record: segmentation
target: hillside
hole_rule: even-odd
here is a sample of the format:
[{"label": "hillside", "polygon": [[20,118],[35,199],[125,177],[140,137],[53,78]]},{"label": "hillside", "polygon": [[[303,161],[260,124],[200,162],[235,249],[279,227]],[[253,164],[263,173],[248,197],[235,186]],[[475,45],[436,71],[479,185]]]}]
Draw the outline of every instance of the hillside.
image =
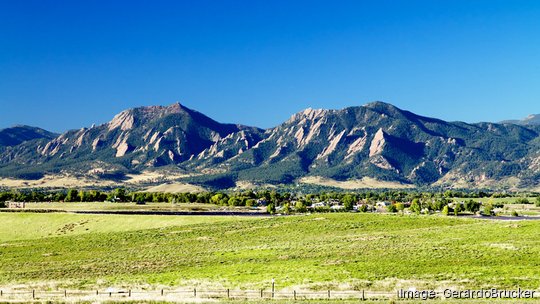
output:
[{"label": "hillside", "polygon": [[540,179],[540,126],[511,124],[450,122],[417,115],[383,102],[374,102],[366,105],[338,110],[308,109],[293,115],[290,119],[274,128],[265,130],[234,124],[223,124],[178,103],[168,106],[154,106],[129,109],[118,114],[107,124],[69,131],[53,138],[25,141],[23,136],[12,140],[12,146],[2,148],[0,155],[0,176],[38,178],[46,174],[67,173],[121,181],[127,175],[149,170],[171,170],[188,176],[179,181],[219,188],[233,187],[239,183],[268,184],[298,183],[304,181],[333,181],[332,185],[383,187],[442,186],[511,189],[537,187]]},{"label": "hillside", "polygon": [[15,146],[20,144],[24,142],[39,139],[48,139],[50,140],[59,135],[39,128],[29,126],[21,125],[12,127],[3,129],[0,130],[0,147]]},{"label": "hillside", "polygon": [[523,119],[519,120],[507,120],[500,123],[504,123],[509,124],[507,123],[522,125],[540,125],[540,114],[532,114]]}]

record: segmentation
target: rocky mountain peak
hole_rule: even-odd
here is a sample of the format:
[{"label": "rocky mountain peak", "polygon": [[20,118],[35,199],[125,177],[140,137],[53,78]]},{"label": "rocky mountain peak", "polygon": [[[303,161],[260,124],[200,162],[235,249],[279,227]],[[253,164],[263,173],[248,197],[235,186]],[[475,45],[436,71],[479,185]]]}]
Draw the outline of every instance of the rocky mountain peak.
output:
[{"label": "rocky mountain peak", "polygon": [[385,114],[389,116],[393,116],[399,113],[403,113],[404,111],[393,105],[385,102],[379,101],[375,101],[364,105],[364,107],[379,113],[381,114]]},{"label": "rocky mountain peak", "polygon": [[[127,172],[162,166],[175,166],[188,173],[213,172],[238,180],[266,183],[290,183],[306,176],[317,176],[340,180],[370,178],[429,186],[437,181],[445,185],[454,181],[473,183],[482,175],[482,182],[510,179],[520,182],[518,186],[537,185],[540,176],[538,152],[540,148],[540,127],[532,125],[498,124],[449,122],[417,115],[383,102],[373,102],[363,106],[351,107],[341,110],[307,109],[292,115],[290,119],[274,128],[265,130],[233,124],[223,124],[178,103],[165,106],[151,106],[129,109],[117,114],[109,123],[95,127],[69,131],[59,136],[43,134],[34,136],[25,126],[0,131],[0,140],[9,133],[24,140],[0,146],[0,174],[12,177],[21,168],[27,171],[45,173],[49,170],[71,170],[75,172],[86,172],[97,162],[106,167]],[[211,175],[199,177],[201,181],[213,179]],[[537,114],[525,119],[530,122],[537,120]]]},{"label": "rocky mountain peak", "polygon": [[135,119],[134,114],[132,109],[128,110],[126,110],[114,116],[112,120],[108,123],[108,127],[109,131],[113,130],[119,127],[120,127],[122,131],[128,130],[132,128],[133,128]]},{"label": "rocky mountain peak", "polygon": [[300,122],[306,120],[314,120],[322,117],[331,111],[332,110],[323,109],[319,109],[307,108],[307,109],[292,115],[288,122],[294,123],[295,122]]},{"label": "rocky mountain peak", "polygon": [[125,131],[133,128],[137,125],[141,125],[157,119],[159,119],[172,114],[178,114],[183,113],[188,115],[192,112],[196,112],[182,105],[178,102],[177,102],[167,106],[144,106],[125,110],[114,116],[114,118],[107,124],[109,131],[120,127],[121,131]]}]

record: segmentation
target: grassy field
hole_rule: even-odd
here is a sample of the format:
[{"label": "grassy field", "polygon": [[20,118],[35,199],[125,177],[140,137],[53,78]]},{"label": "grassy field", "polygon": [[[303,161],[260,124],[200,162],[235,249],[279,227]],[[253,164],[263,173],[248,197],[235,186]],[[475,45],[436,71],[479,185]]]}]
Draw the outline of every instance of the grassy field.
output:
[{"label": "grassy field", "polygon": [[101,202],[74,203],[70,202],[45,202],[43,203],[26,203],[25,208],[28,209],[45,209],[56,210],[75,211],[86,210],[93,211],[97,210],[110,211],[130,210],[161,211],[251,211],[249,212],[258,211],[251,208],[245,207],[239,207],[221,206],[210,204],[188,203],[180,203],[176,204],[166,203],[148,203],[144,205],[138,205],[134,203],[123,203]]},{"label": "grassy field", "polygon": [[514,210],[521,216],[540,216],[540,207],[536,207],[535,205],[527,204],[508,204],[504,206],[501,211],[501,215],[510,215]]},{"label": "grassy field", "polygon": [[255,289],[267,287],[274,277],[279,288],[319,289],[354,289],[391,290],[399,288],[475,287],[540,288],[540,240],[538,236],[540,221],[523,221],[515,222],[451,218],[435,216],[407,216],[376,214],[322,214],[265,218],[233,217],[215,217],[145,216],[8,213],[0,213],[0,260],[0,285],[25,284],[30,287],[51,284],[73,288],[93,288],[97,286],[180,286],[223,287]]},{"label": "grassy field", "polygon": [[56,213],[41,214],[29,213],[0,213],[0,222],[2,226],[0,230],[0,255],[4,253],[4,248],[9,248],[12,241],[29,240],[34,241],[47,239],[51,241],[62,241],[66,238],[77,238],[83,235],[90,235],[98,237],[112,233],[118,234],[127,232],[154,229],[162,229],[168,227],[181,227],[201,224],[208,225],[223,222],[237,222],[249,219],[245,217],[215,216],[170,216],[148,215],[143,216],[133,215],[103,215]]},{"label": "grassy field", "polygon": [[[514,198],[474,198],[473,200],[482,202],[483,203],[504,204],[504,208],[498,208],[498,214],[501,215],[510,216],[514,210],[521,216],[540,216],[540,207],[535,206],[536,197],[527,197],[531,204],[517,204],[516,201],[519,198],[512,197]],[[453,200],[457,202],[470,200],[470,198],[454,198]]]},{"label": "grassy field", "polygon": [[[489,202],[493,203],[514,204],[518,198],[518,197],[497,198],[493,198],[487,197],[485,198],[472,198],[472,199],[476,201],[479,201],[485,203]],[[536,197],[527,197],[531,204],[529,205],[534,206],[536,199]],[[471,199],[471,198],[454,198],[453,200],[456,201],[467,201]]]}]

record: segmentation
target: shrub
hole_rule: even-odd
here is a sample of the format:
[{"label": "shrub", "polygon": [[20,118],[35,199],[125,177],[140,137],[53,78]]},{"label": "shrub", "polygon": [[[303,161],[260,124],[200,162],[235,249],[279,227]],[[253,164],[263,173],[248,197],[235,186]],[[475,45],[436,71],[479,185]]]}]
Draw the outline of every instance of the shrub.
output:
[{"label": "shrub", "polygon": [[456,215],[456,217],[459,213],[460,211],[461,213],[462,209],[461,203],[457,202],[456,204],[455,202],[454,211],[454,215]]},{"label": "shrub", "polygon": [[322,213],[327,213],[331,211],[330,207],[326,206],[322,206],[324,207],[317,207],[313,208],[314,213],[315,212]]},{"label": "shrub", "polygon": [[256,203],[254,199],[247,199],[245,203],[246,208],[247,207],[251,207],[255,206],[255,202]]},{"label": "shrub", "polygon": [[353,205],[356,200],[356,199],[353,195],[349,194],[346,194],[341,200],[342,204],[343,203],[345,210],[346,210],[348,211],[353,210]]},{"label": "shrub", "polygon": [[486,203],[483,207],[483,211],[484,215],[491,216],[493,212],[493,205],[490,203]]},{"label": "shrub", "polygon": [[444,206],[446,206],[448,203],[446,199],[438,199],[440,200],[436,200],[432,205],[432,209],[435,210],[439,210],[439,211],[443,210]]},{"label": "shrub", "polygon": [[403,211],[404,209],[404,204],[402,203],[397,203],[395,204],[397,211]]},{"label": "shrub", "polygon": [[272,203],[271,203],[267,205],[267,212],[270,214],[274,214],[276,211],[275,205]]},{"label": "shrub", "polygon": [[528,199],[524,197],[519,197],[521,198],[517,198],[515,201],[516,204],[529,204],[531,203]]},{"label": "shrub", "polygon": [[410,208],[409,209],[410,211],[416,213],[416,214],[420,214],[421,208],[418,199],[414,199],[411,204]]},{"label": "shrub", "polygon": [[512,211],[512,216],[517,217],[519,216],[518,212],[515,210]]},{"label": "shrub", "polygon": [[475,213],[480,210],[480,203],[475,201],[471,199],[471,200],[465,202],[465,210],[471,212]]},{"label": "shrub", "polygon": [[387,211],[391,213],[394,213],[398,211],[398,210],[394,204],[391,204],[387,206]]},{"label": "shrub", "polygon": [[540,196],[536,198],[535,205],[536,207],[540,207]]},{"label": "shrub", "polygon": [[78,201],[78,191],[75,189],[70,189],[69,191],[68,189],[67,195],[65,199],[66,202],[73,202]]},{"label": "shrub", "polygon": [[502,208],[504,207],[504,203],[502,202],[492,202],[489,204],[491,204],[493,208]]},{"label": "shrub", "polygon": [[305,203],[302,201],[297,201],[295,205],[295,211],[298,212],[303,213],[307,211],[307,209]]},{"label": "shrub", "polygon": [[224,197],[220,199],[218,203],[219,205],[223,206],[227,206],[228,204],[229,199],[228,197]]},{"label": "shrub", "polygon": [[368,207],[367,204],[363,204],[359,206],[358,211],[362,212],[364,213],[368,211]]},{"label": "shrub", "polygon": [[291,211],[289,203],[288,203],[284,204],[284,205],[282,209],[282,213],[285,214],[290,214]]},{"label": "shrub", "polygon": [[449,209],[448,205],[445,205],[442,210],[442,214],[446,216],[450,215],[449,214]]},{"label": "shrub", "polygon": [[[114,202],[115,201],[125,202],[127,197],[126,196],[126,190],[123,188],[117,188],[111,192]],[[68,191],[68,195],[69,197],[69,193]]]},{"label": "shrub", "polygon": [[243,205],[242,202],[242,200],[238,198],[233,196],[234,197],[229,198],[228,203],[229,206],[239,206]]}]

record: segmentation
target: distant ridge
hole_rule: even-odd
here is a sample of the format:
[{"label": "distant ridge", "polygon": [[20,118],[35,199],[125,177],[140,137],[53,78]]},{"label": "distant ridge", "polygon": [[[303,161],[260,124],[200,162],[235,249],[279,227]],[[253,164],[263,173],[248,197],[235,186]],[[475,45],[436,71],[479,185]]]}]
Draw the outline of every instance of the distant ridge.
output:
[{"label": "distant ridge", "polygon": [[363,106],[350,107],[339,110],[307,109],[293,115],[286,121],[274,128],[264,129],[234,124],[223,124],[178,103],[167,106],[152,106],[129,109],[117,114],[110,122],[57,135],[38,128],[24,127],[2,130],[4,141],[0,141],[0,176],[14,177],[39,176],[61,172],[118,178],[120,182],[123,175],[148,170],[176,170],[185,175],[185,181],[199,185],[221,188],[234,187],[243,182],[254,184],[292,184],[307,181],[326,181],[335,185],[342,185],[344,181],[350,181],[347,185],[386,185],[409,187],[478,187],[498,189],[519,189],[540,187],[540,145],[538,115],[530,116],[525,123],[478,123],[450,122],[418,115],[378,100]]},{"label": "distant ridge", "polygon": [[23,125],[17,125],[12,127],[3,129],[0,130],[0,146],[13,146],[18,145],[24,142],[37,139],[52,139],[59,135],[40,128]]},{"label": "distant ridge", "polygon": [[522,125],[540,125],[540,114],[532,114],[521,120],[509,120],[503,121],[500,123],[508,123]]}]

